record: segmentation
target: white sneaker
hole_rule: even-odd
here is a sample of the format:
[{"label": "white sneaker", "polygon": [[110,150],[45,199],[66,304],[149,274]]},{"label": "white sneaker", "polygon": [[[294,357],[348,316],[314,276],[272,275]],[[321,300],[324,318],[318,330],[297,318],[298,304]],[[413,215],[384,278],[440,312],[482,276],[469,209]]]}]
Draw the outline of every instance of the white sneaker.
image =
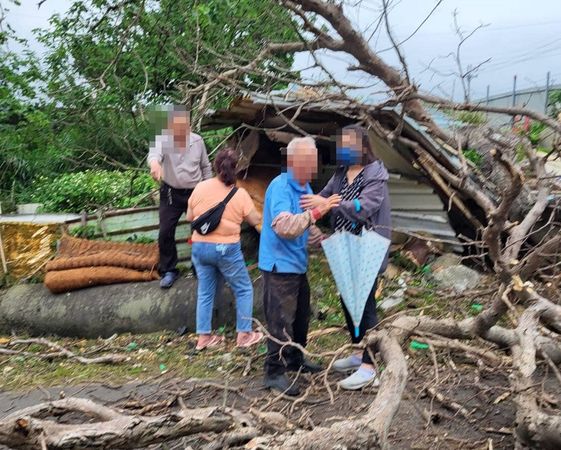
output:
[{"label": "white sneaker", "polygon": [[371,384],[376,387],[379,386],[379,380],[376,373],[373,369],[360,368],[348,377],[343,380],[339,382],[339,386],[343,389],[348,390],[358,390],[362,388]]},{"label": "white sneaker", "polygon": [[361,358],[355,355],[350,356],[345,358],[339,359],[334,362],[332,366],[333,370],[342,373],[346,373],[356,370],[361,366],[362,362]]}]

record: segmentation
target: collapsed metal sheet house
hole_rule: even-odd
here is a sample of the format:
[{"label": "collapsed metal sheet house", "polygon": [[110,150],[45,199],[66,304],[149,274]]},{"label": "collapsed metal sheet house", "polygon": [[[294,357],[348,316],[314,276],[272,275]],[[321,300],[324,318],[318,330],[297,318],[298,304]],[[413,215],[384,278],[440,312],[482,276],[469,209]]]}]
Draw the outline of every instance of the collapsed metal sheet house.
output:
[{"label": "collapsed metal sheet house", "polygon": [[[241,179],[239,183],[247,188],[258,206],[262,205],[265,190],[270,180],[282,170],[283,159],[281,150],[294,136],[311,135],[316,138],[320,161],[318,178],[312,185],[315,192],[324,186],[335,170],[335,135],[340,128],[357,122],[352,113],[352,106],[342,103],[298,98],[293,94],[289,96],[253,94],[235,99],[227,109],[209,112],[203,119],[202,128],[206,130],[230,127],[234,130],[231,143],[239,149],[241,156],[239,167]],[[439,175],[407,147],[387,141],[383,134],[373,129],[369,132],[373,147],[390,172],[389,188],[392,206],[393,225],[397,240],[410,233],[428,235],[447,241],[456,250],[460,250],[458,236],[477,223],[477,219],[460,199],[456,198]],[[402,135],[422,146],[434,158],[446,167],[457,168],[460,164],[454,149],[434,140],[414,121],[405,116],[402,128]],[[373,113],[373,117],[386,129],[395,130],[403,120],[398,110],[384,109]]]}]

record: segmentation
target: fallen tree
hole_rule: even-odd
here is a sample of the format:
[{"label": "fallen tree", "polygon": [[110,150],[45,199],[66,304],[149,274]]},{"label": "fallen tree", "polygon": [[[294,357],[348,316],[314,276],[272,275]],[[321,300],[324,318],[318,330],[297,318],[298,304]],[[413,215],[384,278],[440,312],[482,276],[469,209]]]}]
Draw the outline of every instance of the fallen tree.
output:
[{"label": "fallen tree", "polygon": [[[0,424],[0,442],[15,448],[21,449],[110,448],[133,448],[172,439],[176,437],[204,432],[220,432],[230,429],[234,422],[233,415],[215,408],[205,408],[194,410],[182,410],[160,416],[144,416],[123,414],[115,409],[103,406],[86,399],[70,398],[41,404],[25,409],[5,418]],[[39,418],[40,415],[56,416],[71,412],[76,412],[95,419],[93,422],[73,425],[61,424],[51,420]]]},{"label": "fallen tree", "polygon": [[[187,332],[195,331],[196,289],[196,278],[181,278],[171,291],[162,292],[158,282],[134,283],[98,286],[61,295],[52,294],[46,287],[40,284],[25,284],[17,285],[5,291],[0,297],[0,334],[19,333],[32,336],[54,335],[68,337],[96,338],[101,336],[107,338],[116,333],[148,333],[163,330],[175,331],[184,326]],[[223,288],[217,297],[215,306],[216,312],[214,319],[217,327],[232,323],[232,317],[235,317],[235,301],[229,288]],[[256,303],[256,316],[262,315],[260,305]],[[256,293],[260,292],[261,284],[257,281],[254,286]]]},{"label": "fallen tree", "polygon": [[[358,63],[351,69],[362,71],[382,81],[389,88],[391,99],[379,105],[366,105],[347,95],[348,87],[336,80],[331,80],[338,92],[329,94],[331,98],[344,100],[348,106],[347,113],[373,129],[387,140],[406,145],[427,170],[438,175],[455,196],[480,208],[482,221],[477,240],[469,241],[486,258],[499,286],[491,304],[478,315],[464,320],[402,315],[370,332],[362,345],[379,354],[384,367],[379,391],[366,412],[358,417],[341,419],[330,425],[275,433],[261,426],[257,418],[236,422],[244,413],[222,409],[186,410],[150,419],[142,416],[131,416],[90,403],[82,411],[99,418],[96,428],[80,424],[62,426],[35,416],[46,413],[52,414],[80,409],[80,402],[48,403],[34,409],[19,411],[0,421],[0,442],[19,448],[83,448],[82,436],[91,447],[111,445],[133,448],[137,445],[168,440],[178,436],[208,431],[219,433],[217,440],[222,447],[237,446],[250,442],[250,447],[309,449],[340,448],[385,448],[388,444],[388,432],[402,400],[408,376],[408,363],[402,347],[412,337],[435,341],[453,350],[481,356],[489,351],[478,348],[481,342],[492,344],[493,356],[489,357],[498,367],[507,363],[512,372],[510,389],[516,404],[516,420],[513,429],[518,448],[555,449],[561,447],[561,412],[558,404],[545,407],[544,394],[536,381],[538,360],[543,360],[561,383],[558,366],[561,362],[560,248],[558,203],[551,203],[553,187],[544,165],[547,157],[541,156],[526,142],[516,149],[510,141],[488,135],[490,163],[504,174],[501,183],[492,182],[464,158],[461,141],[457,153],[461,168],[454,167],[401,134],[400,126],[389,132],[371,117],[371,111],[389,105],[401,105],[404,113],[425,125],[432,137],[454,147],[461,140],[434,123],[421,100],[455,110],[500,112],[509,115],[525,115],[546,124],[559,136],[561,132],[560,122],[523,108],[488,108],[420,94],[410,78],[398,44],[394,46],[403,67],[399,71],[385,63],[352,24],[342,5],[322,0],[279,1],[301,20],[302,41],[282,44],[270,43],[250,62],[236,61],[223,73],[205,72],[210,82],[194,89],[186,89],[186,94],[208,96],[211,89],[241,90],[245,88],[243,77],[249,73],[264,75],[256,70],[258,61],[275,52],[314,51],[325,49],[353,56]],[[531,180],[534,202],[524,209],[515,206]],[[288,129],[298,132],[288,112],[279,111]],[[330,25],[331,32],[314,24],[317,16]],[[521,150],[528,164],[523,168],[515,157]],[[106,431],[126,434],[126,442],[118,437],[108,438]],[[384,0],[383,20],[388,21],[387,4]],[[160,425],[159,432],[151,433],[155,422]],[[511,357],[502,361],[499,352],[507,353]],[[554,147],[549,155],[559,154],[559,147]]]},{"label": "fallen tree", "polygon": [[[442,338],[458,340],[484,339],[511,353],[515,372],[512,385],[518,408],[515,434],[519,445],[534,448],[555,448],[559,446],[561,431],[559,410],[545,413],[538,405],[538,394],[533,386],[537,359],[542,356],[554,364],[561,362],[560,332],[561,313],[558,272],[561,250],[559,243],[559,203],[551,203],[552,183],[544,167],[547,157],[539,156],[527,141],[519,140],[514,142],[490,130],[477,144],[488,145],[487,176],[466,160],[461,138],[438,127],[423,104],[428,103],[456,111],[486,111],[514,116],[523,115],[545,124],[560,138],[561,123],[542,114],[522,108],[487,108],[480,104],[461,103],[420,93],[410,78],[404,56],[392,35],[388,15],[388,2],[384,0],[380,22],[384,23],[401,65],[400,70],[390,67],[375,51],[346,15],[343,4],[319,0],[279,0],[301,20],[303,48],[315,53],[321,49],[352,56],[356,62],[349,70],[359,70],[381,81],[388,87],[391,99],[379,105],[363,105],[347,93],[352,87],[334,78],[315,56],[314,61],[332,83],[332,89],[324,96],[348,105],[347,112],[388,140],[407,145],[432,180],[436,173],[455,197],[475,205],[481,211],[482,221],[475,244],[488,259],[500,285],[492,305],[476,317],[459,322],[452,319],[438,320],[427,317],[402,317],[369,335],[368,346],[379,351],[385,366],[380,392],[369,410],[362,419],[334,423],[329,429],[320,428],[285,441],[285,445],[298,445],[302,448],[323,448],[338,445],[349,448],[384,447],[388,428],[398,407],[407,377],[407,370],[401,347],[412,334],[427,333]],[[402,135],[400,126],[389,132],[371,117],[370,112],[388,105],[400,105],[403,112],[424,125],[432,137],[455,149],[462,166],[458,168],[426,150],[423,145]],[[225,89],[244,89],[241,73],[251,72],[252,65],[239,65],[219,79]],[[510,311],[517,315],[518,325],[511,329],[496,324]],[[302,48],[296,43],[267,46],[263,52],[292,51]],[[536,291],[531,279],[541,279],[555,296],[548,298],[545,293]],[[294,129],[294,112],[277,111],[285,120],[287,129]],[[528,164],[523,168],[515,159],[521,150]],[[559,154],[559,147],[555,146],[547,156]],[[330,27],[316,27],[318,18]],[[515,203],[526,197],[526,204],[520,207]],[[528,197],[528,185],[536,192]],[[501,172],[501,180],[492,177]]]}]

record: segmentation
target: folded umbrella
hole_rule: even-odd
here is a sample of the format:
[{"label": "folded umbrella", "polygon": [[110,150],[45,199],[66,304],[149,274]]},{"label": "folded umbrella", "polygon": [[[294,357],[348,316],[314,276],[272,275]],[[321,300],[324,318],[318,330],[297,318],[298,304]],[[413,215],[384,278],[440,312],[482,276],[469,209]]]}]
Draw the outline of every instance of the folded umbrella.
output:
[{"label": "folded umbrella", "polygon": [[386,256],[390,244],[390,240],[373,231],[363,230],[362,235],[355,235],[348,232],[337,232],[322,242],[322,246],[339,291],[352,319],[355,329],[355,337],[359,336],[359,327],[363,314],[365,305],[381,266]]}]

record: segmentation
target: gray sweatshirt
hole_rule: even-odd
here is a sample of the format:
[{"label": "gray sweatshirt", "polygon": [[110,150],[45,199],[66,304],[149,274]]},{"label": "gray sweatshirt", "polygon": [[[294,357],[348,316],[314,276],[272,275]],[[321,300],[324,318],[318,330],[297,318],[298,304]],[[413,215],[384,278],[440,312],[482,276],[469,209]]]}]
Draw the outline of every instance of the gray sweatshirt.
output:
[{"label": "gray sweatshirt", "polygon": [[162,134],[157,136],[154,142],[151,143],[147,160],[149,165],[152,161],[157,161],[162,164],[163,172],[162,178],[164,182],[174,188],[181,189],[193,189],[200,181],[212,178],[212,170],[202,137],[194,133],[190,133],[187,139],[187,143],[186,150],[180,149],[175,146],[173,134],[170,130],[164,130]]}]

